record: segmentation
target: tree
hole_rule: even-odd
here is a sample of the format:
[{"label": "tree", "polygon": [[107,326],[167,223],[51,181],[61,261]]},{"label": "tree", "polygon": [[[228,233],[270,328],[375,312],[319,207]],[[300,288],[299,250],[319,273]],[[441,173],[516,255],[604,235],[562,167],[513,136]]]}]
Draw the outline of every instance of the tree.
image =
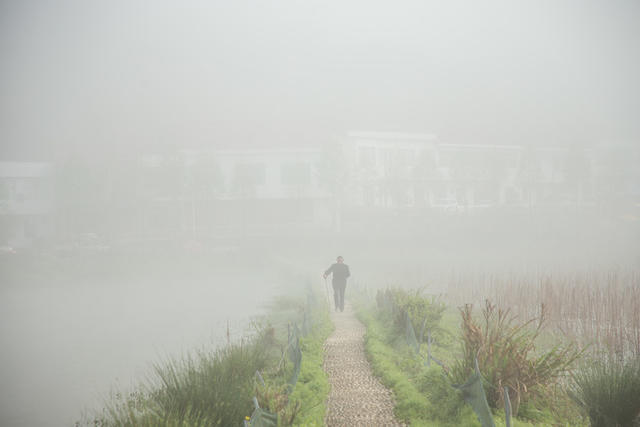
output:
[{"label": "tree", "polygon": [[564,168],[565,182],[569,193],[572,197],[577,205],[583,201],[586,191],[590,190],[591,170],[591,166],[585,152],[585,149],[574,144],[567,152],[564,161]]},{"label": "tree", "polygon": [[426,204],[427,200],[431,200],[432,184],[434,181],[439,179],[437,164],[434,153],[430,150],[422,150],[419,155],[416,166],[411,170],[411,176],[414,183],[414,191],[416,203],[419,205]]},{"label": "tree", "polygon": [[350,172],[345,160],[344,150],[341,144],[336,141],[332,141],[324,146],[321,160],[317,164],[316,171],[319,184],[329,193],[332,200],[331,208],[332,216],[332,228],[336,231],[341,231],[342,226],[343,200],[346,194],[345,190],[349,185]]},{"label": "tree", "polygon": [[59,232],[66,235],[90,232],[103,232],[106,225],[104,214],[109,201],[108,194],[108,167],[107,163],[72,154],[56,165],[54,173],[54,192],[57,203],[57,208],[59,224]]},{"label": "tree", "polygon": [[522,189],[523,196],[527,203],[527,206],[531,209],[538,192],[542,175],[542,169],[539,157],[531,146],[527,146],[524,150],[521,156],[518,172],[518,180]]}]

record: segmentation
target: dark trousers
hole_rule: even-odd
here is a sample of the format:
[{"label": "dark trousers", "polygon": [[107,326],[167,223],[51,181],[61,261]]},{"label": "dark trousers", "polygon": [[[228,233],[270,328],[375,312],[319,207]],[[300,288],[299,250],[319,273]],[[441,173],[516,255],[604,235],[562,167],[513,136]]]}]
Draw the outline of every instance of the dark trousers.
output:
[{"label": "dark trousers", "polygon": [[334,291],[334,298],[335,306],[336,310],[339,309],[342,311],[344,310],[344,295],[346,287],[346,283],[332,283]]}]

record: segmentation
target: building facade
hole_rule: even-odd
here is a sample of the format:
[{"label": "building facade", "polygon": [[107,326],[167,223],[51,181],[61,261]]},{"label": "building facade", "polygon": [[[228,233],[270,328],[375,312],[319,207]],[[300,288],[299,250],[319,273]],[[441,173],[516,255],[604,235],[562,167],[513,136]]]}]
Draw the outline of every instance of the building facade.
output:
[{"label": "building facade", "polygon": [[360,206],[386,208],[424,208],[446,212],[471,212],[501,206],[529,206],[545,204],[577,203],[584,204],[593,203],[596,164],[598,160],[596,151],[589,149],[538,147],[515,145],[459,144],[442,143],[435,135],[370,132],[349,132],[344,141],[345,152],[349,161],[354,192],[353,203]]},{"label": "building facade", "polygon": [[39,240],[50,238],[54,232],[53,203],[52,164],[48,163],[24,162],[0,162],[0,245],[5,245],[20,248],[31,246]]},{"label": "building facade", "polygon": [[[147,227],[163,230],[171,229],[196,236],[230,234],[268,234],[275,231],[282,233],[308,228],[329,226],[332,220],[330,206],[330,194],[322,183],[321,176],[322,150],[291,148],[269,149],[215,150],[204,151],[183,150],[178,153],[177,160],[166,159],[161,156],[147,156],[142,163],[143,174],[151,184],[143,187],[148,194],[145,214]],[[178,185],[164,185],[153,176],[166,175],[166,170],[174,170],[172,176],[178,181]]]},{"label": "building facade", "polygon": [[195,150],[176,150],[130,158],[126,163],[118,162],[105,166],[104,162],[60,164],[0,162],[0,245],[27,246],[53,235],[68,239],[80,233],[92,233],[110,238],[125,234],[148,238],[194,237],[285,234],[339,230],[343,221],[354,221],[366,214],[371,221],[391,217],[402,210],[417,216],[436,214],[472,214],[502,209],[556,208],[566,206],[615,212],[625,208],[633,218],[640,203],[640,154],[636,146],[604,144],[593,148],[444,143],[432,134],[373,132],[350,132],[318,148],[293,147]]}]

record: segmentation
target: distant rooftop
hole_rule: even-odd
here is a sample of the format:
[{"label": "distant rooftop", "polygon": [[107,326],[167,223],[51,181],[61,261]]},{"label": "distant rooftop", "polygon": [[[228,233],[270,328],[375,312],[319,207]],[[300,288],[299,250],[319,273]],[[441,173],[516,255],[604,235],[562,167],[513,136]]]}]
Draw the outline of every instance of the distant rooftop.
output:
[{"label": "distant rooftop", "polygon": [[361,131],[350,131],[346,133],[348,137],[372,139],[393,140],[403,140],[426,141],[434,142],[438,139],[435,134],[417,133],[391,132],[383,132]]},{"label": "distant rooftop", "polygon": [[47,162],[0,162],[0,177],[5,178],[18,178],[41,177],[50,174],[52,169],[52,164]]}]

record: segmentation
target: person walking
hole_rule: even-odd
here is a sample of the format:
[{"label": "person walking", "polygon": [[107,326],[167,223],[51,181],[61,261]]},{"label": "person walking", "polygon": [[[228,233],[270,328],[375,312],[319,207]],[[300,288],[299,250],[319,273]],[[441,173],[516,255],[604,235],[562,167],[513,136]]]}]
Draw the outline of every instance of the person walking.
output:
[{"label": "person walking", "polygon": [[344,295],[346,287],[347,279],[350,275],[349,265],[344,264],[343,256],[338,256],[335,263],[330,266],[324,273],[323,276],[325,279],[330,275],[332,275],[332,284],[334,291],[334,296],[335,308],[336,310],[344,311]]}]

